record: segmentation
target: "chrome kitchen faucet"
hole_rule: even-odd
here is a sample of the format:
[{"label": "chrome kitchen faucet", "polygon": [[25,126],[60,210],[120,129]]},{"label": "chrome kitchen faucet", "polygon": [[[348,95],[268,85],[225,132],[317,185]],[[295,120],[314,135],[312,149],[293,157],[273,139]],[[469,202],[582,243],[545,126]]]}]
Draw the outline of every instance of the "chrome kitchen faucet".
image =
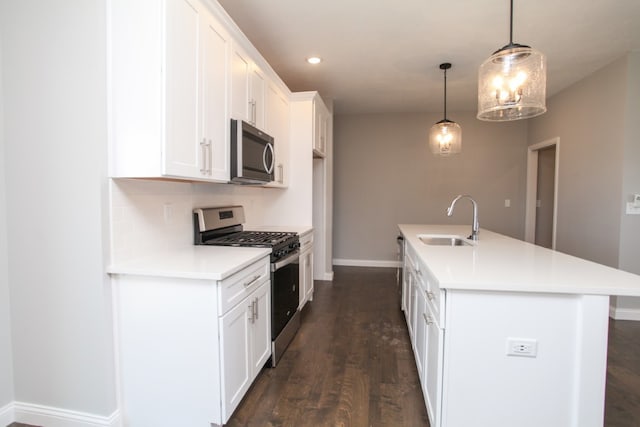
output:
[{"label": "chrome kitchen faucet", "polygon": [[473,217],[472,232],[468,239],[476,241],[478,240],[479,231],[478,212],[478,207],[476,202],[471,196],[467,195],[458,195],[452,202],[450,206],[447,209],[447,216],[452,216],[453,212],[456,202],[462,198],[468,198],[473,205]]}]

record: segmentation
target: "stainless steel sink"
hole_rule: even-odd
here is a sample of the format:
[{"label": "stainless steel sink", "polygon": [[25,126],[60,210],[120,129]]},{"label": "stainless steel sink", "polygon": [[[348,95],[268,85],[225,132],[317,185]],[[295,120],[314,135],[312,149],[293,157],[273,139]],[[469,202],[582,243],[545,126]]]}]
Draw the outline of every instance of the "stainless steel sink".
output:
[{"label": "stainless steel sink", "polygon": [[460,236],[452,235],[418,235],[419,240],[424,244],[432,246],[473,246],[475,243]]}]

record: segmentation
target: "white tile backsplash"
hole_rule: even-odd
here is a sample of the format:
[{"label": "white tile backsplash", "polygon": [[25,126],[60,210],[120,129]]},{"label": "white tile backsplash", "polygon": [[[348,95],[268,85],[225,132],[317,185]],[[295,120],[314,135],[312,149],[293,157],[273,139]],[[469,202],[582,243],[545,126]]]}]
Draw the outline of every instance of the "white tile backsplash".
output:
[{"label": "white tile backsplash", "polygon": [[[111,205],[110,213],[111,223],[111,259],[116,263],[143,256],[170,248],[193,245],[192,211],[194,207],[232,205],[237,204],[245,206],[246,222],[253,224],[263,224],[262,219],[265,208],[279,190],[224,184],[208,184],[154,180],[130,179],[112,179],[110,183]],[[171,214],[169,220],[165,220],[165,205],[170,205]]]}]

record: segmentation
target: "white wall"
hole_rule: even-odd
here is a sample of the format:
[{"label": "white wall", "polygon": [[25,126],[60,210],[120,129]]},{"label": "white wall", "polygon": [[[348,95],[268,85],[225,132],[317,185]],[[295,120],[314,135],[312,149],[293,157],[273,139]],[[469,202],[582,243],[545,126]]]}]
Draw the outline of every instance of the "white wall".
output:
[{"label": "white wall", "polygon": [[70,0],[62,2],[4,1],[0,3],[0,26],[2,33],[4,126],[7,238],[15,394],[15,400],[30,405],[42,405],[65,411],[76,411],[101,416],[111,415],[116,410],[109,289],[105,268],[108,239],[107,221],[106,136],[106,77],[105,0]]},{"label": "white wall", "polygon": [[[429,151],[427,137],[430,127],[442,118],[441,114],[412,113],[400,114],[342,115],[334,116],[334,258],[348,263],[373,261],[373,265],[396,259],[397,223],[468,224],[471,232],[472,213],[471,204],[463,200],[456,208],[452,218],[447,218],[445,210],[457,194],[471,194],[479,205],[479,221],[481,227],[519,238],[523,238],[526,173],[526,121],[503,123],[489,123],[476,120],[474,112],[452,112],[449,118],[462,126],[462,153],[451,157],[436,157]],[[511,200],[511,208],[505,208],[505,199]]]},{"label": "white wall", "polygon": [[[640,133],[638,121],[640,110],[640,93],[638,52],[615,61],[549,99],[547,113],[531,120],[529,127],[529,145],[558,136],[561,142],[558,199],[557,250],[611,266],[639,273],[637,255],[640,251],[640,242],[637,238],[640,232],[639,216],[624,215],[624,206],[631,193],[640,191],[640,176],[638,170],[640,146]],[[640,301],[627,298],[627,306],[640,311]]]},{"label": "white wall", "polygon": [[2,82],[2,35],[0,31],[0,425],[7,425],[10,421],[10,414],[2,410],[14,400],[13,391],[12,357],[11,342],[9,292],[7,255],[6,196],[4,141]]}]

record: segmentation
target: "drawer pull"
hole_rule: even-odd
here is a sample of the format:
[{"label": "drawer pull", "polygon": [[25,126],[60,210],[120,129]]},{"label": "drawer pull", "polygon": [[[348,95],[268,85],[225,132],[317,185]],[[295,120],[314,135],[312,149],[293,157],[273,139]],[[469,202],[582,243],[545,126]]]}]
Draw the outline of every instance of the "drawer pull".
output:
[{"label": "drawer pull", "polygon": [[259,278],[260,280],[261,275],[256,275],[249,281],[244,283],[244,286],[245,288],[250,286],[255,283]]}]

